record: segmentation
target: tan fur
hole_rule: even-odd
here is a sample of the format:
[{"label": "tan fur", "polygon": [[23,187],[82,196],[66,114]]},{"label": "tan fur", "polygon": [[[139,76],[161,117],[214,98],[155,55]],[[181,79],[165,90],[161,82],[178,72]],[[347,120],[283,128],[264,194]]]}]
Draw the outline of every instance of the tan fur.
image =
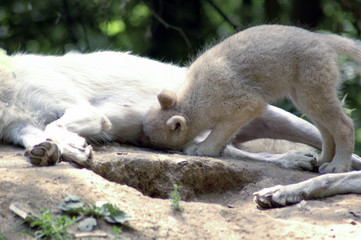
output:
[{"label": "tan fur", "polygon": [[[353,123],[345,114],[336,93],[336,88],[339,75],[337,53],[345,53],[359,61],[361,60],[361,48],[356,42],[339,36],[314,33],[295,27],[275,25],[264,25],[250,28],[232,36],[202,54],[189,68],[186,85],[176,94],[164,91],[159,95],[168,97],[159,102],[162,107],[156,106],[149,111],[144,122],[144,130],[154,145],[184,150],[186,154],[214,156],[220,154],[222,150],[240,128],[263,113],[268,103],[284,97],[290,97],[295,105],[312,119],[321,132],[323,140],[322,154],[319,160],[320,172],[344,172],[349,170],[354,142],[354,132]],[[191,142],[195,137],[208,128],[212,128],[211,134],[202,142],[198,144]],[[176,121],[172,121],[173,126],[166,123],[176,116],[182,116]]]}]

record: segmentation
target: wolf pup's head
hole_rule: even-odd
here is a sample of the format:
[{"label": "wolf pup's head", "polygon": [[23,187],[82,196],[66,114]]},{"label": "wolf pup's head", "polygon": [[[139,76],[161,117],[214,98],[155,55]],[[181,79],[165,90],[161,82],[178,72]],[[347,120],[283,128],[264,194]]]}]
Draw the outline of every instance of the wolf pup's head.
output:
[{"label": "wolf pup's head", "polygon": [[185,144],[191,140],[187,138],[188,129],[186,117],[181,115],[177,110],[177,97],[176,93],[167,90],[163,90],[157,97],[160,105],[155,106],[150,109],[147,114],[143,123],[144,133],[149,137],[151,144],[155,147],[179,150],[183,150]]}]

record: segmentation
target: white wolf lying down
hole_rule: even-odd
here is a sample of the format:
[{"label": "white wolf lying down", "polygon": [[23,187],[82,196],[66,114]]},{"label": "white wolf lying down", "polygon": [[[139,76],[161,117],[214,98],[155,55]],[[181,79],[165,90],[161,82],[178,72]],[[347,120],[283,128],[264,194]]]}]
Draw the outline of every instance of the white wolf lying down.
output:
[{"label": "white wolf lying down", "polygon": [[[182,85],[186,76],[187,69],[120,52],[97,52],[89,54],[70,53],[63,56],[46,56],[23,54],[11,56],[10,60],[14,69],[12,73],[4,71],[0,71],[0,139],[15,144],[21,145],[27,148],[25,155],[30,162],[35,165],[54,165],[60,158],[83,165],[92,157],[92,149],[85,142],[99,142],[114,141],[134,144],[144,146],[149,146],[149,142],[142,132],[142,122],[148,109],[156,102],[156,95],[162,88],[177,89]],[[320,135],[314,126],[278,108],[269,105],[265,114],[243,129],[235,140],[235,143],[262,137],[279,138],[305,143],[321,149]],[[312,169],[313,158],[310,154],[296,152],[281,155],[259,154],[249,154],[230,147],[228,152],[234,156],[244,157],[258,160],[275,161],[285,167],[303,168]]]},{"label": "white wolf lying down", "polygon": [[[156,103],[156,95],[162,88],[176,89],[181,86],[186,76],[187,69],[120,52],[97,52],[89,54],[70,53],[63,56],[46,56],[22,54],[15,55],[10,58],[14,71],[9,73],[5,70],[0,70],[0,139],[7,142],[20,145],[27,148],[25,155],[30,162],[35,165],[53,165],[61,158],[83,166],[87,164],[92,154],[91,147],[86,144],[86,140],[92,142],[116,141],[148,146],[148,142],[142,132],[142,121],[150,106]],[[232,143],[238,143],[259,138],[266,138],[283,139],[307,144],[321,150],[321,138],[319,133],[313,125],[287,112],[272,106],[268,106],[264,114],[241,129]],[[244,152],[229,145],[225,151],[232,156],[274,162],[284,167],[313,169],[314,158],[307,153],[297,152],[275,155],[264,153],[255,154]],[[353,155],[353,169],[361,169],[361,161],[357,155]]]}]

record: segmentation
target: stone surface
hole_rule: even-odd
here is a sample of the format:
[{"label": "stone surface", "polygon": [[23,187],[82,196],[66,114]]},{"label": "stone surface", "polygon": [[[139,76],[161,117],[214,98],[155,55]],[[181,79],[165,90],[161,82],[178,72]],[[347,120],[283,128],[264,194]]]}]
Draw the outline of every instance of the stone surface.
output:
[{"label": "stone surface", "polygon": [[[227,159],[191,157],[176,153],[165,153],[114,144],[95,147],[95,156],[93,169],[76,169],[66,162],[50,167],[33,167],[23,159],[23,149],[7,145],[0,145],[0,233],[11,239],[31,239],[20,232],[28,229],[21,224],[21,219],[13,214],[9,209],[10,204],[15,202],[25,204],[33,209],[48,208],[54,211],[67,194],[77,195],[84,200],[96,202],[103,201],[115,204],[134,219],[128,223],[131,228],[123,230],[120,237],[134,239],[340,239],[361,239],[361,195],[351,194],[332,197],[324,200],[304,201],[296,205],[280,209],[260,210],[253,201],[252,193],[262,188],[280,184],[289,184],[313,177],[315,173],[288,170],[266,163]],[[177,212],[172,210],[168,196],[173,189],[173,184],[181,185],[181,196],[187,201],[180,201],[184,212]],[[112,239],[113,228],[105,223],[100,223],[95,229],[108,233],[108,239]]]}]

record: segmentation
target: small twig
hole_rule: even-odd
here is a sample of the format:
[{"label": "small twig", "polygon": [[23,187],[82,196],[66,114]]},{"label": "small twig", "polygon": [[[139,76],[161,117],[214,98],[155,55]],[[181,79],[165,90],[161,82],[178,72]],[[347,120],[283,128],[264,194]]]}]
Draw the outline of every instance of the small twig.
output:
[{"label": "small twig", "polygon": [[106,238],[108,236],[106,232],[100,231],[96,231],[94,232],[88,232],[76,233],[74,234],[74,238],[78,239],[89,238]]},{"label": "small twig", "polygon": [[180,27],[175,26],[168,23],[160,16],[147,4],[143,1],[143,2],[150,10],[153,16],[166,28],[172,29],[176,31],[181,35],[184,40],[186,44],[190,49],[191,45],[190,41],[184,32]]},{"label": "small twig", "polygon": [[16,203],[11,203],[9,207],[9,209],[17,215],[24,220],[30,216],[31,215],[31,211],[30,210],[26,210],[22,209],[19,207],[18,207]]},{"label": "small twig", "polygon": [[223,17],[225,21],[229,23],[232,27],[236,29],[238,26],[232,22],[232,20],[224,13],[223,12],[212,0],[206,0],[219,14]]}]

